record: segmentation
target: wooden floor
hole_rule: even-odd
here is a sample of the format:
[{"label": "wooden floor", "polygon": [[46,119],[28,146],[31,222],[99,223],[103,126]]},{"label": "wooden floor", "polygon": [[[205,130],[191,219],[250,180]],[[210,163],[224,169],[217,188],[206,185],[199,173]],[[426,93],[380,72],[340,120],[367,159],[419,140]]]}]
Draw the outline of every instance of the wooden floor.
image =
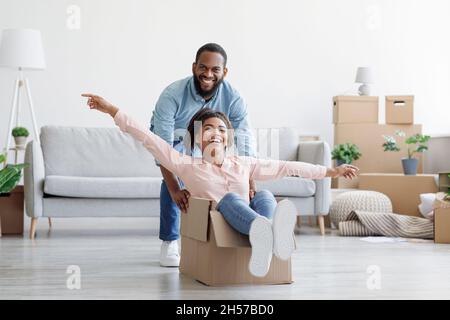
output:
[{"label": "wooden floor", "polygon": [[[434,299],[450,299],[450,245],[437,245],[431,242],[369,243],[356,238],[338,237],[335,231],[328,230],[325,237],[320,236],[317,228],[302,227],[296,236],[298,248],[293,257],[294,283],[289,285],[265,286],[263,291],[252,286],[215,288],[205,286],[184,276],[180,276],[177,268],[160,268],[158,261],[160,242],[158,238],[158,219],[154,218],[82,218],[76,219],[53,219],[53,228],[49,232],[46,218],[39,221],[36,240],[32,241],[25,237],[5,236],[0,239],[0,299],[228,299]],[[67,277],[66,270],[69,265],[78,265],[81,269],[81,290],[69,290],[66,285]],[[377,289],[370,285],[371,270],[379,270],[381,288]]]}]

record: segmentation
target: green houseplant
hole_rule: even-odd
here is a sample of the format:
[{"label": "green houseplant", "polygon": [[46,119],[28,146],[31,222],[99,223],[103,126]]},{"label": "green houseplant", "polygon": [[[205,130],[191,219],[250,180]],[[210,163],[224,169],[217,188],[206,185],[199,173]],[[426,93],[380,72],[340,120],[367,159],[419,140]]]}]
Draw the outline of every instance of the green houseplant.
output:
[{"label": "green houseplant", "polygon": [[[431,136],[420,134],[416,134],[409,137],[405,138],[404,142],[408,145],[407,154],[407,158],[402,158],[402,163],[405,176],[406,175],[416,175],[417,173],[418,159],[413,157],[415,153],[422,153],[429,149],[428,148],[427,144]],[[399,152],[400,148],[397,143],[396,139],[392,136],[388,135],[382,135],[385,140],[383,144],[384,151],[388,151]],[[398,130],[394,133],[400,137],[405,137],[406,135],[402,130]]]},{"label": "green houseplant", "polygon": [[[19,182],[22,174],[22,169],[29,166],[26,163],[25,164],[7,165],[2,169],[0,171],[0,194],[6,194],[12,191],[16,186]],[[0,162],[5,162],[5,155],[0,153]]]},{"label": "green houseplant", "polygon": [[13,136],[15,140],[16,146],[21,147],[25,146],[27,138],[29,135],[29,131],[24,127],[14,127],[12,131],[12,136]]},{"label": "green houseplant", "polygon": [[354,160],[358,160],[362,155],[359,149],[356,144],[350,143],[346,143],[342,144],[339,144],[335,146],[331,154],[333,160],[336,160],[337,164],[337,166],[344,164],[351,164]]}]

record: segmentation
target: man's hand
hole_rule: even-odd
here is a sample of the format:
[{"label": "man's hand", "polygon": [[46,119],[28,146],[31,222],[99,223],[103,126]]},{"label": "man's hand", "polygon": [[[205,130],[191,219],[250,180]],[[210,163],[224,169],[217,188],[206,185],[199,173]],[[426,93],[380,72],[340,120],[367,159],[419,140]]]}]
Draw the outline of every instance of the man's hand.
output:
[{"label": "man's hand", "polygon": [[176,204],[178,208],[184,212],[187,212],[188,204],[188,198],[190,197],[190,193],[184,189],[180,189],[180,186],[176,176],[171,172],[165,168],[160,164],[160,169],[165,183],[168,191],[172,199]]},{"label": "man's hand", "polygon": [[119,109],[113,105],[103,98],[99,96],[92,94],[84,93],[86,94],[82,94],[83,97],[87,97],[88,99],[87,104],[90,108],[91,109],[95,109],[101,112],[109,114],[113,117],[114,117]]},{"label": "man's hand", "polygon": [[256,191],[256,186],[254,180],[250,179],[249,182],[249,197],[251,201],[255,195]]},{"label": "man's hand", "polygon": [[182,212],[186,213],[189,206],[188,200],[190,196],[190,195],[189,191],[185,189],[183,189],[173,192],[169,192],[172,199],[180,209]]}]

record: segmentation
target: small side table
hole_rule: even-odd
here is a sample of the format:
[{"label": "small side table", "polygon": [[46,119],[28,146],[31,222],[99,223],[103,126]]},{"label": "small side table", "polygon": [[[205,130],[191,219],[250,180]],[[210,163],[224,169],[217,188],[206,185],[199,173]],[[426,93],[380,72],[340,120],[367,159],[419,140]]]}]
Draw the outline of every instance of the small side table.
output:
[{"label": "small side table", "polygon": [[0,195],[0,236],[3,234],[23,234],[24,228],[24,190],[22,185],[19,185],[13,190],[9,193]]},{"label": "small side table", "polygon": [[388,174],[378,173],[365,173],[359,175],[359,190],[369,190],[381,192],[389,197],[392,203],[394,213],[422,217],[418,207],[420,203],[420,194],[425,193],[434,193],[438,192],[438,186],[436,182],[436,176],[431,174],[425,174],[409,175],[389,173]]},{"label": "small side table", "polygon": [[18,155],[19,151],[25,151],[26,147],[27,146],[17,146],[9,148],[9,150],[14,151],[15,157],[14,165],[15,164],[19,163],[18,162]]}]

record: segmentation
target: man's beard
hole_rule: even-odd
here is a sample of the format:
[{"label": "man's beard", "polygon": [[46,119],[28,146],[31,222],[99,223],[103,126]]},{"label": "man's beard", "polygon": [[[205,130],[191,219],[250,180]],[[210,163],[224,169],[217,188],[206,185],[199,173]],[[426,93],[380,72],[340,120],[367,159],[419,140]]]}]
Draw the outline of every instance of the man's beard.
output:
[{"label": "man's beard", "polygon": [[207,97],[212,97],[216,92],[218,88],[223,81],[223,77],[215,82],[213,88],[207,91],[203,90],[201,87],[200,82],[197,76],[194,73],[194,83],[197,93],[204,98]]}]

